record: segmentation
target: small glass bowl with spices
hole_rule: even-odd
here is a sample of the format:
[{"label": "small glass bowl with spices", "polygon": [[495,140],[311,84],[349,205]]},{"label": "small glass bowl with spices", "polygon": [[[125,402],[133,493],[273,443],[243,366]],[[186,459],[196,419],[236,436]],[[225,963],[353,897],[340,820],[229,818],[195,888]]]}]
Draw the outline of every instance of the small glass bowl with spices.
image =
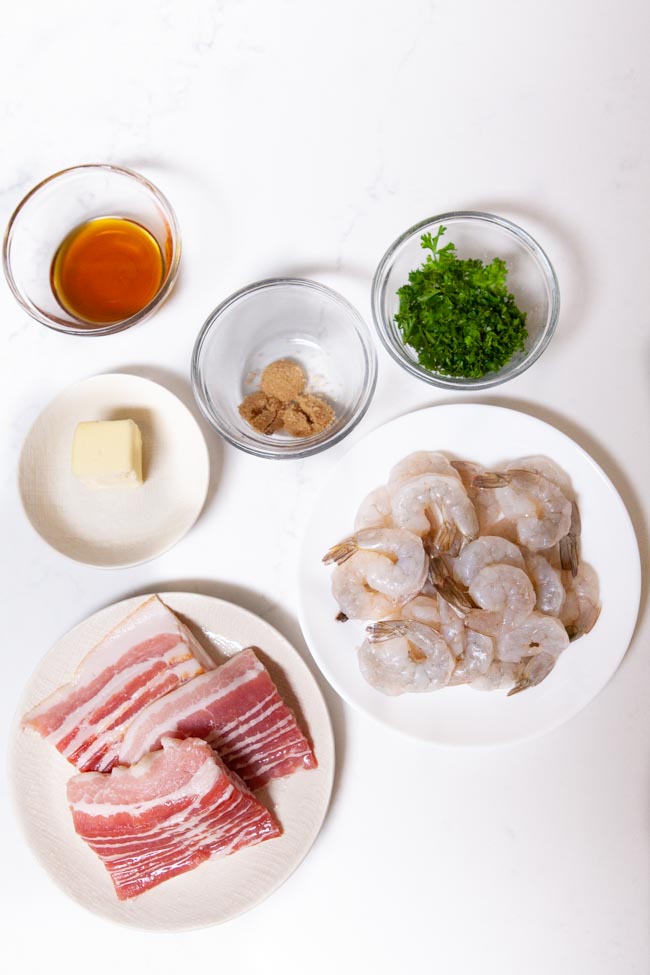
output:
[{"label": "small glass bowl with spices", "polygon": [[315,454],[343,439],[365,414],[375,389],[377,365],[371,335],[360,315],[347,300],[333,290],[315,281],[293,278],[281,278],[259,281],[231,295],[212,312],[198,335],[192,358],[192,380],[195,397],[203,414],[220,435],[240,449],[262,458],[299,458]]},{"label": "small glass bowl with spices", "polygon": [[502,217],[475,211],[449,212],[420,222],[400,236],[388,249],[375,272],[372,289],[372,312],[378,335],[389,354],[412,375],[439,387],[466,390],[494,387],[524,372],[538,359],[552,338],[558,320],[560,301],[559,288],[555,272],[544,250],[526,231]]}]

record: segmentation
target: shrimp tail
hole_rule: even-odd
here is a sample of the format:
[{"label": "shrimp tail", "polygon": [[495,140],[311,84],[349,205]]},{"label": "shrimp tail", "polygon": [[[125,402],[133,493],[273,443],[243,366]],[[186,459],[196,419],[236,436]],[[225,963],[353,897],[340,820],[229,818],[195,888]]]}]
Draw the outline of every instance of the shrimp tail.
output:
[{"label": "shrimp tail", "polygon": [[436,550],[440,552],[448,552],[452,545],[456,532],[455,526],[448,521],[442,521],[435,534],[433,543]]},{"label": "shrimp tail", "polygon": [[486,488],[491,489],[500,488],[506,486],[510,483],[510,475],[506,473],[494,472],[485,471],[473,477],[471,484],[472,488]]},{"label": "shrimp tail", "polygon": [[539,654],[525,659],[524,666],[519,679],[515,685],[507,692],[507,696],[513,696],[531,687],[539,685],[551,672],[555,664],[555,659],[548,653],[543,652]]},{"label": "shrimp tail", "polygon": [[429,580],[443,599],[462,613],[469,610],[476,608],[476,604],[466,589],[456,582],[450,573],[446,563],[441,556],[435,556],[430,559]]},{"label": "shrimp tail", "polygon": [[566,571],[570,570],[573,577],[577,576],[579,565],[579,546],[581,531],[581,521],[578,506],[574,500],[571,507],[571,522],[569,530],[565,536],[559,541],[559,552],[561,565],[562,569]]},{"label": "shrimp tail", "polygon": [[452,521],[443,520],[436,531],[433,541],[433,550],[430,554],[434,555],[437,553],[446,553],[455,558],[460,552],[466,539],[464,535]]},{"label": "shrimp tail", "polygon": [[575,623],[567,624],[565,628],[570,641],[573,642],[590,631],[598,620],[601,610],[600,606],[592,608],[589,612],[584,613]]},{"label": "shrimp tail", "polygon": [[448,551],[449,556],[456,558],[462,550],[468,539],[462,532],[457,529],[455,529],[454,537]]},{"label": "shrimp tail", "polygon": [[571,533],[569,533],[560,540],[559,545],[559,552],[561,568],[566,571],[570,570],[573,577],[577,576],[579,564],[578,549],[576,539],[571,536]]},{"label": "shrimp tail", "polygon": [[393,638],[400,635],[405,635],[407,628],[407,621],[397,620],[380,620],[370,625],[365,629],[369,642],[382,642]]},{"label": "shrimp tail", "polygon": [[334,563],[338,565],[344,564],[348,559],[352,557],[358,549],[357,541],[354,536],[350,536],[330,548],[321,561],[326,565]]}]

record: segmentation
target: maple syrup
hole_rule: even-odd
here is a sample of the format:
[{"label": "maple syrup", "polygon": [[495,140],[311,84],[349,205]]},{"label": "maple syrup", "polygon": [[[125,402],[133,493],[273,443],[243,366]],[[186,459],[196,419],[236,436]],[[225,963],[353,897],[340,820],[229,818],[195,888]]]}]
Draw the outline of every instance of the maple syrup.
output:
[{"label": "maple syrup", "polygon": [[58,302],[69,314],[86,323],[100,325],[115,323],[126,319],[145,308],[157,293],[164,279],[165,262],[157,241],[145,227],[130,219],[118,217],[99,217],[83,223],[68,234],[57,250],[51,267],[51,287]]}]

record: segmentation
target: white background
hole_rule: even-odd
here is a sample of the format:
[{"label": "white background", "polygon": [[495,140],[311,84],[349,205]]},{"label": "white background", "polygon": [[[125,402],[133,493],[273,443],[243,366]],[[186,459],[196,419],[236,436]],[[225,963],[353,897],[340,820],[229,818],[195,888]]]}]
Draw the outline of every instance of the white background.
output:
[{"label": "white background", "polygon": [[[104,572],[68,562],[38,539],[20,510],[15,481],[19,447],[33,419],[54,395],[79,378],[124,368],[161,381],[191,405],[188,366],[195,335],[209,311],[238,286],[276,273],[310,276],[338,288],[370,321],[369,290],[374,266],[396,235],[421,218],[453,208],[487,209],[519,222],[544,245],[558,272],[563,304],[558,332],[540,361],[516,381],[472,400],[515,407],[549,421],[586,448],[611,477],[629,508],[647,565],[648,458],[650,82],[647,52],[650,18],[645,0],[549,0],[317,2],[172,0],[88,3],[7,2],[0,34],[0,216],[4,225],[17,201],[37,180],[69,164],[105,161],[140,169],[169,196],[178,214],[185,244],[180,279],[171,300],[145,325],[110,338],[68,338],[32,322],[0,285],[2,668],[0,716],[5,737],[24,681],[55,639],[89,613],[129,594],[167,588],[205,592],[234,600],[277,626],[308,657],[296,616],[296,564],[301,527],[323,476],[353,441],[386,420],[416,407],[461,399],[409,378],[380,350],[379,384],[370,412],[348,442],[303,463],[251,459],[209,435],[213,475],[206,511],[190,534],[163,558],[135,569]],[[336,732],[338,769],[331,809],[317,843],[299,871],[267,903],[225,926],[182,935],[151,935],[109,926],[66,899],[31,858],[2,788],[2,969],[22,973],[211,970],[244,972],[425,971],[511,975],[644,975],[648,970],[648,619],[645,590],[640,622],[628,655],[610,684],[584,712],[556,732],[528,744],[486,751],[444,751],[403,740],[351,711],[325,688]]]}]

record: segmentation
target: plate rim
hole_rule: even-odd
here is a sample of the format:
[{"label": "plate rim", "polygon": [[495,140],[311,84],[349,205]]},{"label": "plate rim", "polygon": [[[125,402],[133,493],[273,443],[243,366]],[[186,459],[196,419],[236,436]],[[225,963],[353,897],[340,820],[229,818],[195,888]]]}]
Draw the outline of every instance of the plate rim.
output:
[{"label": "plate rim", "polygon": [[[336,742],[331,715],[324,695],[306,661],[285,635],[261,616],[229,600],[203,593],[174,590],[154,591],[124,598],[108,604],[76,623],[55,640],[33,668],[23,688],[9,727],[7,758],[7,779],[10,802],[23,839],[39,868],[60,893],[79,907],[104,921],[126,929],[144,931],[153,934],[180,933],[220,926],[247,913],[269,898],[286,883],[306,858],[319,836],[331,805],[336,767]],[[111,916],[72,893],[42,859],[29,834],[21,801],[15,764],[19,737],[25,733],[21,726],[30,688],[43,666],[56,652],[60,644],[74,637],[78,630],[103,614],[122,606],[128,611],[129,604],[143,602],[155,594],[164,602],[167,597],[188,597],[224,606],[230,611],[234,610],[256,625],[260,623],[274,634],[289,650],[294,660],[310,682],[322,706],[323,720],[320,733],[326,737],[331,757],[328,766],[323,766],[318,758],[318,768],[326,773],[324,784],[324,800],[310,841],[304,850],[266,891],[256,896],[242,909],[233,914],[214,920],[176,926],[157,927],[130,921],[126,918]],[[189,620],[197,626],[202,626],[196,619]],[[186,616],[185,610],[171,610]],[[76,774],[70,764],[70,775]],[[54,753],[53,760],[61,757]]]},{"label": "plate rim", "polygon": [[634,614],[629,623],[629,634],[622,645],[623,649],[613,668],[599,688],[585,701],[567,713],[541,728],[493,741],[479,741],[469,742],[438,739],[427,737],[412,730],[395,724],[383,716],[376,713],[357,700],[335,676],[319,652],[314,650],[310,626],[303,596],[303,584],[299,582],[298,614],[300,626],[309,651],[324,677],[337,693],[349,706],[382,727],[409,740],[431,747],[451,750],[468,749],[483,750],[508,747],[534,740],[552,732],[573,719],[582,711],[605,689],[624,660],[634,637],[638,622],[642,585],[642,570],[639,546],[635,528],[627,507],[610,477],[581,445],[551,423],[523,410],[492,404],[462,401],[429,405],[407,411],[379,425],[355,442],[340,459],[323,484],[304,522],[298,563],[301,568],[306,559],[308,525],[312,523],[317,505],[328,492],[339,473],[352,455],[363,445],[389,427],[407,422],[410,417],[438,411],[471,410],[483,413],[516,415],[550,430],[572,447],[603,480],[618,502],[634,543]]},{"label": "plate rim", "polygon": [[[21,509],[32,530],[50,549],[74,564],[86,565],[99,570],[108,570],[130,568],[149,563],[169,551],[184,538],[195,525],[204,508],[209,490],[211,472],[210,455],[205,436],[197,419],[187,405],[164,384],[135,373],[111,372],[99,373],[77,380],[61,390],[44,405],[32,422],[24,436],[20,447],[15,478]],[[99,563],[76,557],[58,547],[47,537],[39,531],[31,518],[24,494],[23,473],[23,454],[28,441],[37,426],[47,412],[68,394],[86,384],[101,380],[121,380],[124,379],[135,380],[140,383],[160,389],[174,399],[180,408],[186,412],[196,428],[197,438],[203,458],[204,482],[201,486],[200,498],[191,521],[167,544],[145,558],[125,561],[118,560],[107,563]]]}]

